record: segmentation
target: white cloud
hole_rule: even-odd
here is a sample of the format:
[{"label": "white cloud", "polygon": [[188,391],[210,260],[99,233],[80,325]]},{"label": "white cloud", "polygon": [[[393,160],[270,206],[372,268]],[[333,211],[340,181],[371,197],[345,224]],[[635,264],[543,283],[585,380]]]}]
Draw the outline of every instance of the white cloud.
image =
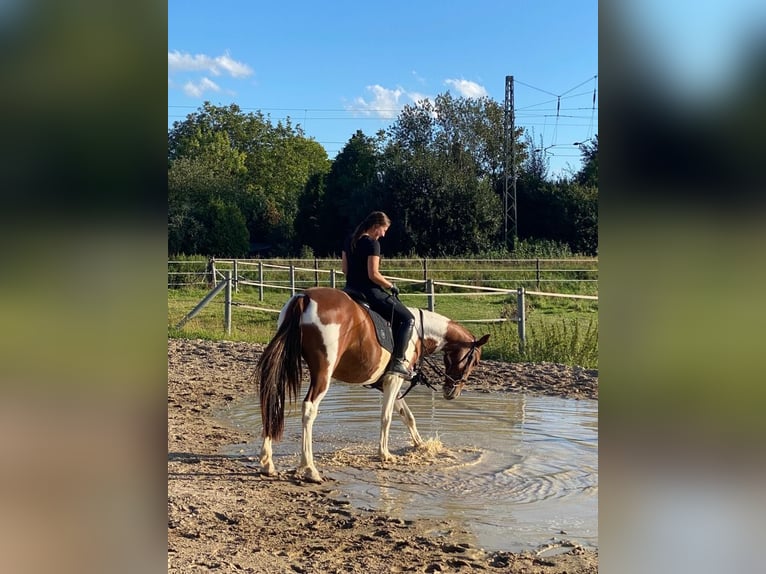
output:
[{"label": "white cloud", "polygon": [[418,102],[429,97],[417,92],[409,92],[399,87],[392,89],[386,88],[377,84],[375,85],[367,86],[366,90],[372,93],[372,99],[366,100],[362,97],[357,97],[351,105],[346,106],[347,110],[361,113],[369,116],[373,115],[385,119],[392,119],[396,117],[405,104]]},{"label": "white cloud", "polygon": [[399,100],[404,92],[400,89],[388,89],[378,85],[367,86],[368,91],[372,92],[372,100],[368,101],[361,97],[357,97],[350,109],[364,113],[366,115],[375,115],[379,117],[388,119],[393,118],[397,115],[399,107]]},{"label": "white cloud", "polygon": [[183,90],[188,96],[195,97],[201,97],[205,91],[211,91],[218,92],[222,89],[217,84],[206,77],[204,77],[198,82],[189,81],[183,85]]},{"label": "white cloud", "polygon": [[178,51],[168,51],[168,69],[169,73],[180,72],[206,72],[219,77],[223,72],[234,78],[247,77],[254,72],[247,64],[235,60],[231,58],[228,52],[221,56],[213,57],[203,54],[192,55],[188,53],[182,53]]},{"label": "white cloud", "polygon": [[217,57],[216,61],[218,65],[235,78],[245,77],[251,75],[254,71],[248,66],[241,62],[231,59],[228,54]]},{"label": "white cloud", "polygon": [[471,81],[459,79],[447,79],[444,83],[457,91],[460,96],[468,98],[478,98],[488,96],[488,92],[483,86]]},{"label": "white cloud", "polygon": [[[391,89],[376,84],[365,87],[371,96],[366,99],[360,96],[354,99],[352,104],[346,106],[347,110],[368,116],[374,116],[384,119],[394,119],[406,104],[415,104],[424,100],[432,100],[430,96],[418,91],[409,91],[399,87]],[[488,96],[488,92],[483,86],[467,80],[447,79],[444,83],[456,91],[460,97],[476,98]],[[414,71],[413,76],[417,79],[421,78]]]}]

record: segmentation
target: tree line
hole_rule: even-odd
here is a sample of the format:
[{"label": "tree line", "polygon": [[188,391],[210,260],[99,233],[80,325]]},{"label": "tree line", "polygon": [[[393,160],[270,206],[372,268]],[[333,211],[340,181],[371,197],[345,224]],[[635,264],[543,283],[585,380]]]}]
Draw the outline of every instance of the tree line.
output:
[{"label": "tree line", "polygon": [[532,136],[519,127],[514,134],[516,152],[518,237],[512,245],[504,243],[504,183],[503,106],[488,98],[454,98],[448,93],[404,107],[390,127],[369,136],[358,130],[331,161],[323,147],[288,120],[275,123],[261,112],[245,113],[236,105],[215,106],[207,102],[183,120],[174,123],[168,134],[168,254],[202,254],[220,257],[271,256],[338,256],[346,234],[371,210],[384,210],[394,221],[385,239],[387,254],[427,256],[512,255],[523,243],[548,242],[574,254],[597,255],[598,137],[581,146],[582,168],[575,174],[550,178],[543,146],[535,147]]}]

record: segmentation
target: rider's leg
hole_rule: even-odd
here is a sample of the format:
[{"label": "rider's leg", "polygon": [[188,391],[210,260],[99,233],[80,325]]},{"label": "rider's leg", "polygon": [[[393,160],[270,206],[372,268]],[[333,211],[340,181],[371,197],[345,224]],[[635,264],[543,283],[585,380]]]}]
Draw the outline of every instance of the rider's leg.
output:
[{"label": "rider's leg", "polygon": [[394,311],[399,320],[398,325],[394,333],[394,349],[391,363],[387,372],[402,377],[409,381],[413,375],[409,368],[409,363],[406,354],[415,330],[415,319],[406,307],[400,303]]}]

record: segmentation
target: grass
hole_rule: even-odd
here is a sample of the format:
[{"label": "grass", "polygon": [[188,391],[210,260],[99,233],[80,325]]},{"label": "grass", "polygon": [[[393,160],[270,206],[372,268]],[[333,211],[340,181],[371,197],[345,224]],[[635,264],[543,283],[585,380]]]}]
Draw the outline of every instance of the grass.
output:
[{"label": "grass", "polygon": [[[554,362],[591,368],[598,367],[598,301],[564,299],[536,296],[527,296],[526,344],[522,352],[519,347],[518,327],[516,322],[492,323],[464,323],[477,337],[489,332],[490,340],[483,350],[483,358],[512,362]],[[219,294],[210,304],[180,329],[175,326],[209,291],[205,288],[168,289],[168,333],[170,337],[232,340],[262,343],[268,343],[276,328],[277,313],[243,308],[232,306],[232,328],[230,336],[225,334],[223,320],[223,293]],[[453,294],[441,296],[437,290],[435,311],[459,322],[480,319],[492,319],[516,317],[516,295],[485,295],[481,296]],[[243,286],[233,297],[233,301],[278,311],[290,295],[288,290],[265,289],[263,301],[259,301],[257,288]],[[426,297],[422,294],[412,292],[401,294],[403,302],[412,307],[427,307]]]}]

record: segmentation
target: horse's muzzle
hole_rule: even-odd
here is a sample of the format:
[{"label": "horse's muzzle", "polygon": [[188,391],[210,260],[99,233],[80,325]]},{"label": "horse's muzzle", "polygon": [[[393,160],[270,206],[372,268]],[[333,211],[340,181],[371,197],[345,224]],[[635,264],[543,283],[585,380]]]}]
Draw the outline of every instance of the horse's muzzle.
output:
[{"label": "horse's muzzle", "polygon": [[450,382],[444,384],[443,389],[443,395],[446,400],[452,400],[459,397],[464,383],[455,384]]}]

